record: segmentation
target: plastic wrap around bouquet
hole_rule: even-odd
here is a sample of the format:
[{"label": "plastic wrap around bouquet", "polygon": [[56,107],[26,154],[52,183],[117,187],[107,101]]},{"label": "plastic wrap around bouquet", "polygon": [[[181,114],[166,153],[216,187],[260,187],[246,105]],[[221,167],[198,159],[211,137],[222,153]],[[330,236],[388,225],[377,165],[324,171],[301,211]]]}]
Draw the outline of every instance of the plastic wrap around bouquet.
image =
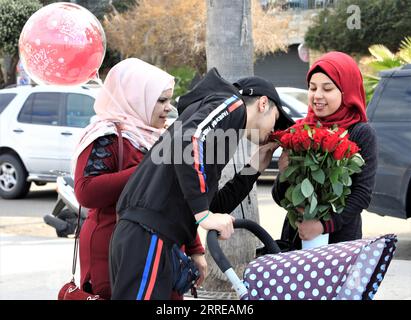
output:
[{"label": "plastic wrap around bouquet", "polygon": [[397,239],[395,235],[391,234],[372,239],[363,239],[322,246],[317,248],[265,255],[250,262],[244,272],[244,283],[248,292],[248,299],[253,300],[372,300],[384,277],[395,251]]}]

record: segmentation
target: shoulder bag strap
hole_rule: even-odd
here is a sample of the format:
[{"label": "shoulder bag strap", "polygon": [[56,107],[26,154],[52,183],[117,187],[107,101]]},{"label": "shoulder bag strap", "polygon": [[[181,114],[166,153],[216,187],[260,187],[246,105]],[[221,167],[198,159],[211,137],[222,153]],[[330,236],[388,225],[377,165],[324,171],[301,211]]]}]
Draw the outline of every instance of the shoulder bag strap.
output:
[{"label": "shoulder bag strap", "polygon": [[[81,227],[80,220],[81,222],[81,206],[79,206],[78,216],[77,221],[77,225],[75,233],[75,240],[73,257],[72,270],[72,280],[71,280],[74,284],[75,280],[75,275],[77,259],[78,254],[79,238]],[[123,139],[121,130],[120,125],[118,122],[114,122],[118,135],[118,171],[122,171],[123,161]]]}]

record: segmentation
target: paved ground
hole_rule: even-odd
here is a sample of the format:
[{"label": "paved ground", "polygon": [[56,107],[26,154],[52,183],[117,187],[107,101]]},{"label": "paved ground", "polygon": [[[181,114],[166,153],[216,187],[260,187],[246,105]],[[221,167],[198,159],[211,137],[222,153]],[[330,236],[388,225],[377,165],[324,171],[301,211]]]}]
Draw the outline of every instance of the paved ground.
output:
[{"label": "paved ground", "polygon": [[[56,299],[58,290],[63,284],[71,279],[71,263],[73,247],[73,239],[65,239],[57,238],[53,229],[44,224],[41,216],[51,210],[56,195],[49,189],[35,187],[33,192],[29,199],[12,202],[0,200],[0,299]],[[381,217],[374,214],[365,212],[363,216],[364,222],[364,236],[374,236],[387,233],[396,233],[399,237],[398,250],[375,299],[404,299],[411,300],[411,219],[405,220],[387,217]],[[259,185],[259,204],[261,225],[266,228],[274,238],[278,238],[285,213],[282,209],[274,205],[269,194],[269,185]]]}]

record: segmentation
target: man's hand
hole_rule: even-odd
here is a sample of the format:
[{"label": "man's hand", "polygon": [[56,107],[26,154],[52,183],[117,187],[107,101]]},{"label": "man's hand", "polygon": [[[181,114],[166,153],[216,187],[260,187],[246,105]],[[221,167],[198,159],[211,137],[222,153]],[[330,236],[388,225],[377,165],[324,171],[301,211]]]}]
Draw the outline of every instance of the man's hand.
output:
[{"label": "man's hand", "polygon": [[301,240],[311,240],[313,239],[324,232],[324,230],[323,226],[320,221],[316,220],[305,220],[307,221],[300,222],[296,222],[296,227],[297,225],[298,229],[299,236]]},{"label": "man's hand", "polygon": [[198,269],[200,273],[200,276],[198,280],[196,281],[195,286],[198,287],[202,284],[207,275],[207,262],[205,258],[204,254],[194,254],[190,256]]},{"label": "man's hand", "polygon": [[[228,214],[222,214],[209,212],[209,215],[205,219],[200,222],[200,226],[206,230],[216,230],[220,233],[219,239],[225,240],[229,239],[234,232],[233,222],[235,219],[234,217]],[[195,220],[200,221],[208,212],[204,211],[195,215]]]},{"label": "man's hand", "polygon": [[279,146],[279,144],[274,142],[269,142],[269,143],[259,146],[258,150],[254,153],[250,160],[250,166],[260,173],[264,171],[269,165],[272,159],[272,156],[274,152]]},{"label": "man's hand", "polygon": [[287,151],[285,150],[283,150],[281,155],[278,161],[278,166],[280,175],[281,173],[282,175],[287,168],[288,168],[289,162],[289,156]]}]

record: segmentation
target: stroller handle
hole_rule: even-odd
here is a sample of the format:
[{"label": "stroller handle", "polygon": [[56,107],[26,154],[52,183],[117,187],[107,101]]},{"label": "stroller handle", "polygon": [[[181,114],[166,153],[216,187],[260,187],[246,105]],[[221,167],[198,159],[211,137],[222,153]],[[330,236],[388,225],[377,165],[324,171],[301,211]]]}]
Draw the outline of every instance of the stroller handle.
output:
[{"label": "stroller handle", "polygon": [[[236,219],[233,224],[235,229],[245,229],[249,231],[255,235],[264,245],[266,249],[266,254],[273,254],[280,253],[280,249],[275,241],[265,229],[255,222],[251,220],[245,219]],[[219,245],[218,240],[218,232],[215,230],[210,230],[207,235],[207,246],[211,255],[218,266],[223,273],[232,267],[230,263]]]}]

